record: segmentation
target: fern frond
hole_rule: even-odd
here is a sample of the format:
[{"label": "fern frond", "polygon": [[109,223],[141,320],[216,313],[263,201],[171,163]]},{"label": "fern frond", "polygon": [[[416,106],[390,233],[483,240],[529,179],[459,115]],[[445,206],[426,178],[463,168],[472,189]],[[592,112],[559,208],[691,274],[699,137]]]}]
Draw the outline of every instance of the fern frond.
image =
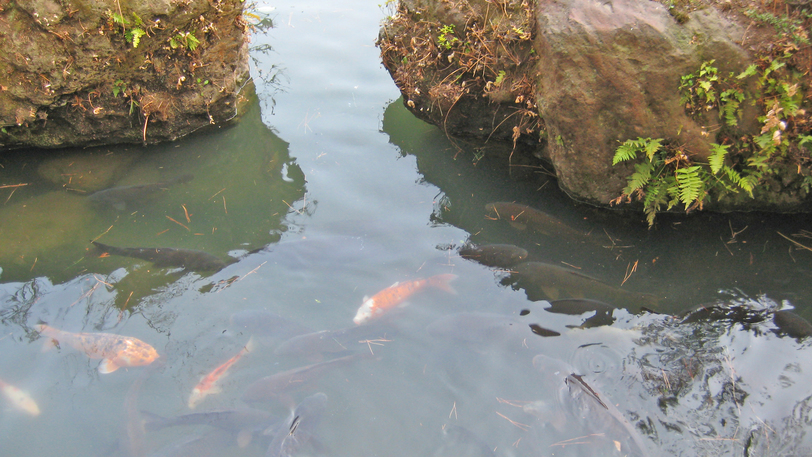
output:
[{"label": "fern frond", "polygon": [[644,140],[640,138],[637,139],[643,141],[643,147],[649,160],[653,162],[654,160],[654,154],[661,148],[662,139],[654,139],[648,138]]},{"label": "fern frond", "polygon": [[724,164],[725,157],[728,152],[729,145],[720,145],[712,142],[711,146],[712,152],[709,158],[709,164],[712,172],[715,176],[722,168]]},{"label": "fern frond", "polygon": [[633,140],[627,140],[618,147],[613,158],[613,166],[621,162],[636,159],[637,157],[637,148]]},{"label": "fern frond", "polygon": [[626,195],[631,195],[635,190],[639,189],[648,184],[651,179],[651,173],[654,167],[654,165],[650,162],[644,162],[635,164],[635,171],[628,179],[628,185],[623,191]]},{"label": "fern frond", "polygon": [[704,192],[704,183],[700,175],[701,166],[691,166],[693,167],[682,168],[676,171],[677,179],[679,190],[679,199],[686,207],[697,200]]}]

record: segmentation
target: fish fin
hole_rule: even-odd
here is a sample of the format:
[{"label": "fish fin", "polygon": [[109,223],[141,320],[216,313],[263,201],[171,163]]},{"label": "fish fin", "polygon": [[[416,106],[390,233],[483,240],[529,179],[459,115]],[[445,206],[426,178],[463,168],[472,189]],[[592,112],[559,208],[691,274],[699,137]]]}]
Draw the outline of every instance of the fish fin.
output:
[{"label": "fish fin", "polygon": [[558,288],[554,287],[546,286],[542,286],[542,290],[549,300],[556,300],[559,296],[559,292]]},{"label": "fish fin", "polygon": [[368,295],[364,295],[363,300],[362,298],[362,303],[366,303],[370,298]]},{"label": "fish fin", "polygon": [[530,328],[533,333],[540,336],[545,337],[560,336],[560,333],[540,326],[540,325],[534,323],[529,325]]},{"label": "fish fin", "polygon": [[401,282],[397,281],[390,286],[388,287],[390,288],[398,286],[400,283]]},{"label": "fish fin", "polygon": [[439,289],[455,295],[458,293],[449,283],[458,277],[458,276],[454,274],[443,274],[432,277],[432,285]]},{"label": "fish fin", "polygon": [[253,335],[249,338],[249,340],[244,347],[245,353],[249,353],[253,351],[255,349],[256,343],[255,343]]},{"label": "fish fin", "polygon": [[514,228],[521,231],[525,230],[527,227],[527,225],[525,224],[514,221],[510,221],[509,224]]},{"label": "fish fin", "polygon": [[60,347],[59,343],[56,339],[50,338],[46,338],[41,349],[41,352],[46,352],[56,348],[58,349]]},{"label": "fish fin", "polygon": [[120,367],[114,362],[110,359],[104,359],[101,363],[98,368],[99,373],[104,374],[111,373],[117,371]]},{"label": "fish fin", "polygon": [[157,414],[148,411],[142,410],[140,412],[144,428],[147,431],[154,431],[159,430],[165,427],[167,422],[166,418]]},{"label": "fish fin", "polygon": [[252,433],[248,430],[240,430],[237,436],[236,442],[239,448],[245,448],[251,443],[252,439]]}]

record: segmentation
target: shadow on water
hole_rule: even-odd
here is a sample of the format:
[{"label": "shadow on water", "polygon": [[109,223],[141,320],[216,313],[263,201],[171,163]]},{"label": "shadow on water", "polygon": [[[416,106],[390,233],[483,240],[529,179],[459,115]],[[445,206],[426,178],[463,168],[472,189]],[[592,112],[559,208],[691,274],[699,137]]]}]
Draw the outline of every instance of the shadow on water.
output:
[{"label": "shadow on water", "polygon": [[[2,312],[3,320],[21,320],[25,309],[41,298],[43,286],[69,281],[85,292],[70,300],[78,304],[92,295],[110,295],[105,301],[117,308],[137,306],[141,299],[161,290],[172,290],[172,284],[187,275],[196,281],[226,267],[241,257],[276,242],[287,229],[283,220],[290,211],[297,210],[305,191],[304,175],[288,154],[288,145],[261,122],[258,103],[255,97],[241,121],[232,127],[191,137],[176,143],[146,148],[130,146],[66,151],[27,151],[3,156],[1,183],[26,185],[1,189],[5,203],[0,210],[3,243],[0,249],[0,275],[7,305]],[[105,252],[90,244],[90,240],[125,248],[175,248],[173,255],[186,254],[186,262],[168,261],[147,249],[138,256]],[[215,286],[196,285],[206,291]]]},{"label": "shadow on water", "polygon": [[[508,179],[510,147],[496,145],[484,150],[458,149],[438,130],[414,118],[397,99],[389,105],[384,116],[383,129],[403,152],[417,157],[419,171],[426,181],[442,189],[433,217],[435,223],[447,223],[461,228],[471,234],[470,240],[478,244],[504,243],[517,245],[529,251],[528,260],[565,266],[625,290],[654,294],[662,299],[658,311],[677,313],[720,298],[720,292],[734,290],[749,296],[765,295],[779,302],[786,299],[799,313],[812,321],[812,290],[808,286],[812,273],[812,251],[797,246],[780,235],[784,234],[807,246],[812,246],[812,216],[754,213],[716,214],[665,214],[658,216],[657,227],[648,231],[641,213],[605,210],[575,203],[559,190],[555,181],[542,169],[535,170],[531,179],[519,182]],[[518,202],[561,220],[568,230],[548,233],[529,227],[513,227],[505,217],[500,218],[485,209],[486,204],[499,201]]]},{"label": "shadow on water", "polygon": [[[657,228],[648,231],[640,214],[597,209],[573,203],[541,167],[531,179],[516,183],[508,179],[510,147],[469,148],[444,137],[441,131],[416,120],[397,99],[386,108],[383,129],[404,154],[414,155],[424,180],[440,188],[431,224],[461,227],[477,245],[515,245],[528,251],[524,264],[510,258],[502,268],[493,268],[494,283],[524,291],[530,303],[491,304],[487,312],[465,312],[446,315],[427,327],[431,336],[446,343],[439,361],[441,379],[455,398],[477,398],[482,391],[515,392],[519,402],[503,401],[533,418],[504,406],[512,424],[525,433],[503,434],[502,447],[512,435],[514,448],[551,449],[557,455],[808,455],[812,439],[808,434],[812,391],[798,384],[810,359],[812,292],[808,287],[812,253],[782,238],[780,232],[802,243],[812,220],[809,215],[731,214],[660,215]],[[472,424],[476,438],[492,444],[499,438],[480,424]],[[509,205],[485,206],[494,202],[517,202],[531,207],[513,211]],[[535,379],[525,372],[531,357],[537,370]],[[784,322],[785,315],[804,330],[796,333],[792,324]],[[528,385],[541,399],[527,399]],[[440,245],[438,249],[455,251],[462,246]],[[526,254],[520,249],[510,249],[509,255]]]}]

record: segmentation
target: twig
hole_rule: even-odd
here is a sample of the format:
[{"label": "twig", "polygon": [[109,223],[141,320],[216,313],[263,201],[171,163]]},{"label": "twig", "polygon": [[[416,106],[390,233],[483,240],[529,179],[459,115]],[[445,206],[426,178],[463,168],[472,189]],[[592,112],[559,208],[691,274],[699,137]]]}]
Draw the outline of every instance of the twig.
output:
[{"label": "twig", "polygon": [[525,401],[523,402],[513,401],[507,400],[496,396],[496,400],[500,403],[505,404],[516,407],[522,408],[523,404],[527,404],[529,402]]},{"label": "twig", "polygon": [[189,227],[179,222],[171,217],[167,215],[165,217],[175,223],[183,227],[189,231],[190,231]]},{"label": "twig", "polygon": [[505,419],[518,428],[519,428],[524,431],[529,431],[530,427],[529,425],[520,423],[513,420],[502,414],[497,411],[496,410],[496,414]]},{"label": "twig", "polygon": [[812,248],[811,248],[800,243],[794,240],[793,240],[780,232],[775,232],[777,233],[781,236],[789,241],[798,247],[807,250],[812,251]]},{"label": "twig", "polygon": [[223,192],[227,188],[224,188],[217,192],[208,199],[211,200],[218,195]]},{"label": "twig", "polygon": [[390,342],[394,340],[390,340],[382,338],[377,338],[379,339],[374,339],[360,340],[359,343],[366,343],[372,355],[374,355],[374,352],[372,350],[371,345],[376,345],[383,346],[383,342]]},{"label": "twig", "polygon": [[253,273],[254,273],[265,264],[268,262],[266,261],[263,262],[255,268],[239,278],[237,281],[239,281],[243,279],[249,275]]},{"label": "twig", "polygon": [[[621,284],[622,287],[625,283],[637,269],[639,259],[635,261],[633,265],[629,264],[627,267],[625,275],[623,280]],[[631,266],[631,269],[629,269],[629,266]]]},{"label": "twig", "polygon": [[726,244],[720,235],[720,240],[723,244],[726,249],[730,254],[732,256],[734,256],[733,252],[731,250],[728,246],[727,243]]},{"label": "twig", "polygon": [[605,435],[602,433],[599,434],[594,434],[582,436],[561,441],[551,444],[550,447],[557,446],[561,446],[562,448],[568,445],[575,444],[588,444],[591,442],[585,439],[597,436],[602,437]]},{"label": "twig", "polygon": [[110,231],[113,227],[113,225],[112,224],[109,228],[92,240],[92,241],[96,241],[97,240],[103,236]]},{"label": "twig", "polygon": [[449,420],[452,414],[453,414],[456,420],[457,419],[458,419],[457,415],[456,406],[456,402],[454,402],[451,410],[449,414]]}]

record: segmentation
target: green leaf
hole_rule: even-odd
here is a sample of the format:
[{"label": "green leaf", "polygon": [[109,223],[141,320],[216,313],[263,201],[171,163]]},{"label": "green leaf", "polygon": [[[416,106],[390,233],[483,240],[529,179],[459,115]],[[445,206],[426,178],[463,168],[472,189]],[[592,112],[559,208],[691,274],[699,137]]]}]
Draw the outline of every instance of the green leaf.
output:
[{"label": "green leaf", "polygon": [[629,178],[627,187],[622,191],[627,195],[631,195],[635,190],[639,189],[648,184],[651,179],[651,173],[654,168],[654,164],[650,162],[644,162],[635,164],[635,171]]},{"label": "green leaf", "polygon": [[139,28],[132,28],[125,33],[125,37],[133,46],[133,48],[137,48],[140,43],[140,39],[147,33],[145,31]]},{"label": "green leaf", "polygon": [[644,149],[649,160],[654,162],[654,154],[661,148],[662,139],[656,139],[652,140],[651,138],[648,138],[644,140],[641,140],[645,142]]},{"label": "green leaf", "polygon": [[195,51],[200,42],[191,32],[186,36],[187,42],[187,46],[191,51]]},{"label": "green leaf", "polygon": [[696,165],[690,167],[678,169],[676,173],[679,190],[679,199],[684,205],[688,206],[700,198],[704,191],[704,183],[700,175],[701,166]]},{"label": "green leaf", "polygon": [[615,154],[613,158],[613,166],[621,162],[635,159],[637,156],[637,149],[628,141],[626,141],[617,148]]},{"label": "green leaf", "polygon": [[750,64],[752,65],[748,66],[746,70],[737,76],[735,77],[738,79],[743,79],[747,77],[756,75],[757,73],[757,68],[758,68],[756,64]]},{"label": "green leaf", "polygon": [[712,152],[709,158],[709,164],[711,168],[712,173],[715,175],[721,170],[724,164],[725,157],[728,152],[729,145],[720,145],[712,142],[711,146]]}]

